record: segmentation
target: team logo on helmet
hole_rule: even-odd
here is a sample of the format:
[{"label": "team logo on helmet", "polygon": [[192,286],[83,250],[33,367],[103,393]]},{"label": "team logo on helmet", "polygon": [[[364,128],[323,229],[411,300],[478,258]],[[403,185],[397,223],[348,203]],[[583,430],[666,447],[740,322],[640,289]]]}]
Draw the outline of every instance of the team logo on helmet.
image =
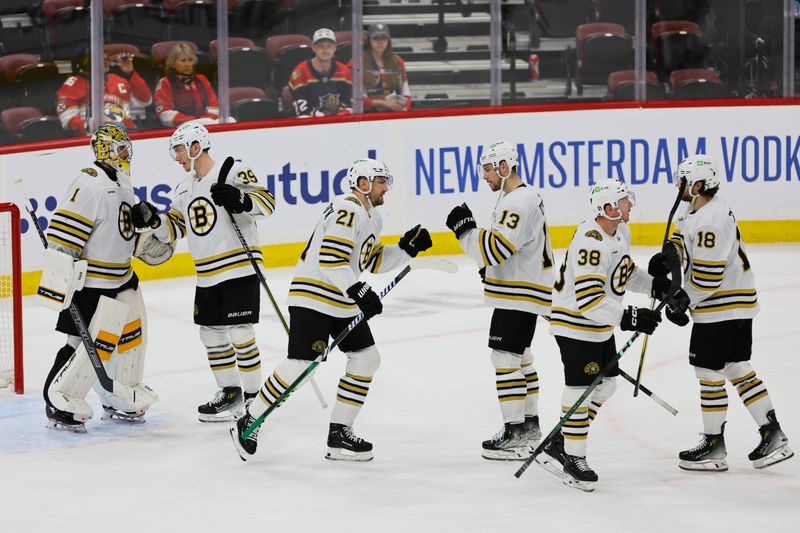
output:
[{"label": "team logo on helmet", "polygon": [[207,199],[203,197],[198,197],[190,203],[188,207],[189,219],[189,225],[195,235],[203,236],[209,233],[213,228],[217,220],[217,213],[213,204]]}]

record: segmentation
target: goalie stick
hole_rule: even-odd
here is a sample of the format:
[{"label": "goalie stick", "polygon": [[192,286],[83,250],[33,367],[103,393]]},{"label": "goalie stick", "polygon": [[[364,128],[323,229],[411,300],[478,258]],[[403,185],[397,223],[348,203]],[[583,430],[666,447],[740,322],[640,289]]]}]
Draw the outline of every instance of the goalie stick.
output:
[{"label": "goalie stick", "polygon": [[[359,313],[348,325],[328,346],[318,357],[311,362],[308,366],[286,389],[269,408],[252,423],[242,434],[242,439],[247,439],[264,421],[302,382],[327,356],[364,318],[364,313]],[[455,264],[442,259],[425,258],[413,260],[401,270],[379,294],[381,301],[411,270],[422,269],[430,269],[450,273],[454,273],[457,269]],[[236,425],[229,431],[234,441],[238,438]]]},{"label": "goalie stick", "polygon": [[[232,214],[226,209],[231,222],[242,247],[255,271],[261,285],[265,290],[270,301],[287,335],[289,334],[289,328],[283,315],[251,251],[239,227]],[[228,156],[223,163],[220,170],[217,183],[224,184],[234,163],[234,157]],[[309,379],[313,390],[318,399],[322,409],[326,409],[328,405],[313,377]]]}]

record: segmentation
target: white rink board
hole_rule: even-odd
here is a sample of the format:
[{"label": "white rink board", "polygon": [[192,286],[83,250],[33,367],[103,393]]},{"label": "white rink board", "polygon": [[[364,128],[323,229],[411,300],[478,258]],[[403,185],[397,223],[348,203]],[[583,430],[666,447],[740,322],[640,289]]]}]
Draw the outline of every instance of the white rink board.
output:
[{"label": "white rink board", "polygon": [[[496,200],[479,178],[475,162],[484,145],[502,139],[520,144],[521,175],[540,190],[545,202],[550,226],[575,225],[587,215],[586,186],[598,178],[611,177],[629,181],[638,198],[633,222],[661,222],[672,200],[671,177],[679,160],[699,148],[717,159],[724,192],[740,220],[800,220],[800,136],[796,130],[800,117],[799,106],[737,107],[585,110],[368,121],[220,132],[212,134],[212,156],[219,159],[231,154],[251,165],[257,176],[268,184],[279,200],[274,218],[261,225],[262,244],[304,242],[324,203],[341,191],[346,170],[353,159],[372,155],[387,162],[395,177],[395,187],[383,208],[386,234],[399,234],[413,224],[422,223],[432,231],[445,231],[444,219],[452,206],[467,201],[483,224]],[[89,146],[0,156],[0,198],[22,204],[21,195],[11,182],[21,177],[39,206],[39,214],[47,219],[79,170],[92,162]],[[167,137],[135,141],[132,173],[138,194],[164,210],[183,172],[169,157]],[[38,270],[41,255],[35,235],[24,222],[23,271]]]}]

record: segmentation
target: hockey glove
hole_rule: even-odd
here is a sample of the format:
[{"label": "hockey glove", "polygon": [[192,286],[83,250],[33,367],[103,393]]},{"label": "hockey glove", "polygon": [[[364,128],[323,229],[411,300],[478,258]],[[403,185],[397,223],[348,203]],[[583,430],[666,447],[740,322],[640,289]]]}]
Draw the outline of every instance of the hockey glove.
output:
[{"label": "hockey glove", "polygon": [[653,277],[665,276],[675,270],[680,268],[681,259],[675,245],[670,242],[665,242],[661,252],[654,254],[649,261],[648,272]]},{"label": "hockey glove", "polygon": [[232,185],[224,183],[215,183],[210,188],[212,199],[216,205],[223,207],[231,213],[235,213],[249,212],[253,206],[252,199],[243,191]]},{"label": "hockey glove", "polygon": [[660,312],[644,308],[638,308],[631,306],[624,310],[620,326],[621,329],[627,331],[636,331],[650,335],[654,332],[661,319]]},{"label": "hockey glove", "polygon": [[671,280],[665,276],[655,276],[653,280],[651,288],[651,297],[656,299],[660,301],[664,300],[668,293],[671,286]]},{"label": "hockey glove", "polygon": [[348,296],[353,299],[367,320],[376,315],[381,313],[383,307],[379,297],[372,289],[369,285],[364,282],[357,282],[346,290]]},{"label": "hockey glove", "polygon": [[147,201],[135,204],[131,209],[131,221],[134,227],[138,229],[151,228],[157,228],[160,224],[160,220],[157,214],[157,209]]},{"label": "hockey glove", "polygon": [[413,258],[417,256],[418,253],[429,249],[432,245],[432,241],[429,233],[427,229],[423,228],[419,224],[406,232],[401,238],[398,244],[400,248]]},{"label": "hockey glove", "polygon": [[675,324],[682,327],[689,323],[689,318],[686,313],[690,304],[690,299],[686,292],[682,289],[680,289],[668,299],[665,314],[668,319]]},{"label": "hockey glove", "polygon": [[463,234],[477,227],[472,212],[464,202],[462,205],[454,207],[449,214],[447,218],[446,225],[454,232],[457,239],[460,239]]}]

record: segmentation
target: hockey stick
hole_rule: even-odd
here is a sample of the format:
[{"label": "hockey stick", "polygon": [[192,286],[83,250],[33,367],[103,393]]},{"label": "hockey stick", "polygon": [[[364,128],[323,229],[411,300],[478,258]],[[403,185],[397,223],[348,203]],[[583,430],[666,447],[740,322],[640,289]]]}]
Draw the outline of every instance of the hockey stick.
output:
[{"label": "hockey stick", "polygon": [[[519,478],[527,469],[544,448],[555,436],[566,422],[601,383],[603,379],[619,360],[622,356],[634,343],[641,333],[637,330],[601,371],[578,399],[562,417],[556,425],[534,450],[515,473],[515,477]],[[654,310],[660,312],[666,305],[668,300],[680,287],[681,279],[680,275],[681,269],[679,265],[672,273],[672,282],[667,295],[658,305]]]},{"label": "hockey stick", "polygon": [[[239,227],[232,214],[226,209],[235,232],[250,262],[253,267],[261,285],[265,290],[272,305],[287,335],[289,334],[289,328],[283,315],[265,279]],[[223,163],[219,174],[217,183],[222,184],[226,181],[228,175],[234,163],[234,157],[228,156]],[[313,390],[317,397],[322,409],[326,409],[328,405],[313,377],[309,379]]]},{"label": "hockey stick", "polygon": [[[68,310],[77,330],[82,343],[86,350],[101,387],[108,392],[115,395],[133,405],[138,406],[135,389],[117,382],[109,377],[97,352],[96,346],[89,333],[85,322],[74,301],[68,305]],[[14,181],[24,195],[25,208],[36,230],[45,249],[48,247],[46,236],[38,220],[37,214],[30,201],[21,179]]]},{"label": "hockey stick", "polygon": [[[669,236],[669,232],[672,222],[674,216],[682,199],[686,185],[686,181],[683,180],[679,189],[679,192],[669,214],[665,230],[664,238],[662,242],[662,249],[667,244]],[[637,398],[639,390],[641,387],[641,380],[646,352],[648,344],[649,335],[645,335],[640,355],[640,359],[634,386],[633,396]],[[655,303],[655,298],[651,298],[650,310],[653,310]]]},{"label": "hockey stick", "polygon": [[[656,403],[660,405],[670,413],[674,416],[678,414],[678,410],[673,407],[643,385],[640,384],[639,387],[641,391],[652,398]],[[637,384],[636,383],[635,379],[625,372],[620,368],[619,371],[619,375],[623,377],[627,381],[633,385]]]},{"label": "hockey stick", "polygon": [[[364,313],[359,313],[348,325],[328,346],[318,357],[311,362],[308,366],[286,389],[267,410],[254,421],[244,432],[240,438],[247,439],[264,421],[300,384],[328,355],[355,327],[364,320]],[[450,273],[454,273],[457,269],[456,264],[441,259],[426,258],[414,260],[401,270],[379,294],[381,301],[411,270],[422,269],[430,269]],[[231,434],[234,439],[238,438],[235,433],[237,428],[231,428]]]}]

